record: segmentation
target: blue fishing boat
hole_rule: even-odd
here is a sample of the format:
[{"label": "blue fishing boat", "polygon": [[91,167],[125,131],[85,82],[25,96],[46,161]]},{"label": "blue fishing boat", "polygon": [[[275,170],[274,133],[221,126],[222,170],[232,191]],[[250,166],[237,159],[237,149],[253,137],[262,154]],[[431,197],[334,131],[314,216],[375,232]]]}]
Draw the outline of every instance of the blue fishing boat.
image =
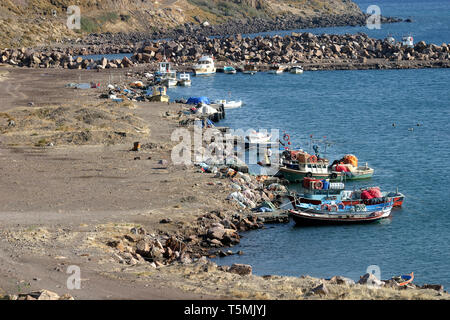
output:
[{"label": "blue fishing boat", "polygon": [[322,204],[318,205],[303,203],[297,204],[294,209],[288,211],[295,222],[300,225],[311,224],[354,224],[375,222],[390,216],[393,205],[392,199],[390,202],[373,205],[366,205],[362,204],[347,206],[341,202],[331,201],[324,201]]}]

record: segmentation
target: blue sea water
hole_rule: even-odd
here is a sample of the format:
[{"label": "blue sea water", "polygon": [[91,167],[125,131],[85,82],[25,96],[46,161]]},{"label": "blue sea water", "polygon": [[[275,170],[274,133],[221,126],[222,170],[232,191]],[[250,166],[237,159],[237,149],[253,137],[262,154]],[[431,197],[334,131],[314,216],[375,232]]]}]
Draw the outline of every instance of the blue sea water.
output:
[{"label": "blue sea water", "polygon": [[[293,31],[300,32],[310,32],[316,34],[321,34],[325,33],[332,34],[354,34],[360,32],[365,33],[371,37],[376,38],[383,39],[391,34],[397,41],[401,41],[402,36],[409,35],[413,36],[415,42],[423,41],[439,45],[450,42],[450,1],[446,0],[430,0],[426,1],[422,0],[355,0],[354,2],[358,4],[361,10],[373,15],[373,11],[367,12],[368,7],[376,4],[380,9],[381,15],[386,16],[412,20],[411,23],[406,22],[387,24],[382,24],[380,29],[369,29],[365,26],[328,28],[301,29]],[[292,31],[277,31],[262,33],[261,35],[270,35],[277,34],[281,35],[290,34]],[[250,37],[256,35],[246,35]]]},{"label": "blue sea water", "polygon": [[[240,256],[235,255],[215,260],[220,264],[243,263],[252,265],[255,275],[271,274],[296,276],[307,275],[326,278],[339,274],[357,280],[372,265],[380,266],[382,279],[414,271],[416,284],[437,283],[450,287],[450,215],[449,193],[450,142],[450,69],[421,69],[415,70],[317,71],[296,75],[289,74],[275,75],[260,72],[253,76],[240,74],[232,75],[218,74],[208,77],[193,77],[193,87],[169,89],[169,94],[173,99],[201,95],[214,99],[241,99],[246,103],[243,108],[228,111],[226,119],[219,124],[233,128],[276,129],[285,130],[290,134],[293,145],[308,148],[309,136],[323,137],[332,142],[327,155],[332,160],[349,153],[356,154],[362,163],[366,162],[375,169],[374,177],[369,181],[348,183],[348,188],[378,185],[384,190],[394,190],[398,187],[406,196],[403,208],[394,211],[391,218],[375,224],[355,226],[298,227],[293,223],[270,226],[264,230],[244,233],[240,243],[233,251],[243,250],[245,254]],[[394,1],[379,1],[384,15],[411,17],[415,23],[389,25],[390,33],[404,34],[407,28],[428,42],[449,42],[449,1]],[[346,28],[332,28],[325,32],[337,33]],[[358,32],[354,27],[342,32]],[[369,1],[356,1],[363,7]]]},{"label": "blue sea water", "polygon": [[219,124],[233,128],[275,129],[286,130],[290,135],[294,145],[307,146],[311,134],[315,137],[325,137],[332,142],[327,155],[332,161],[348,153],[356,154],[361,163],[368,162],[375,170],[375,176],[369,181],[348,183],[348,188],[377,185],[384,190],[393,190],[397,188],[407,196],[403,208],[394,212],[392,218],[377,224],[357,226],[297,227],[293,223],[275,226],[263,231],[245,233],[240,245],[233,249],[245,251],[244,256],[231,256],[217,260],[220,264],[241,263],[252,264],[255,274],[308,275],[322,277],[341,275],[357,280],[369,265],[379,265],[383,278],[415,271],[417,283],[440,283],[450,286],[448,266],[450,262],[450,212],[448,184],[449,179],[450,151],[448,144],[450,140],[450,92],[448,88],[450,69],[424,69],[418,70],[321,71],[306,72],[302,75],[259,73],[253,76],[240,74],[232,75],[219,74],[209,77],[194,77],[192,88],[176,88],[168,90],[171,98],[205,95],[211,98],[243,99],[245,107],[228,111],[226,119]]}]

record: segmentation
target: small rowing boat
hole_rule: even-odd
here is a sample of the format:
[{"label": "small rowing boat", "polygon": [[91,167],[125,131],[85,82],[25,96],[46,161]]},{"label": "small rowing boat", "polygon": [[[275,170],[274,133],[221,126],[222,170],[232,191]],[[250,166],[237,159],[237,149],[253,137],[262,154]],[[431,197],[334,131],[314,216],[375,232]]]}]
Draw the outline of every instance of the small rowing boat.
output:
[{"label": "small rowing boat", "polygon": [[398,285],[399,286],[405,286],[411,283],[414,279],[414,272],[411,272],[410,274],[398,276],[399,277],[394,277],[390,280],[394,280]]}]

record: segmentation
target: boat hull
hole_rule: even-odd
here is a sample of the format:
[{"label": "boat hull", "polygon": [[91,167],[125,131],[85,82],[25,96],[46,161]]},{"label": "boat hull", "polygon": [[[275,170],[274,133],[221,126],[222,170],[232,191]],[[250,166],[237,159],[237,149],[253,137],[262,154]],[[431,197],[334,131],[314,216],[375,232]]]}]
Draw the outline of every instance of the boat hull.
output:
[{"label": "boat hull", "polygon": [[283,174],[284,178],[291,182],[297,183],[301,183],[305,177],[310,177],[316,179],[330,179],[330,181],[340,181],[343,179],[348,181],[370,179],[373,175],[373,169],[367,172],[354,174],[350,175],[345,175],[340,172],[329,172],[325,173],[311,172],[301,171],[284,167],[279,168],[281,174]]},{"label": "boat hull", "polygon": [[356,214],[358,213],[351,214],[347,213],[337,214],[330,214],[318,212],[318,213],[305,212],[300,210],[289,210],[290,214],[297,225],[331,225],[354,224],[361,224],[372,223],[386,218],[390,216],[391,211],[391,207],[385,209],[367,214]]},{"label": "boat hull", "polygon": [[194,73],[196,76],[201,75],[212,75],[216,73],[216,68],[212,69],[207,69],[209,70],[201,69],[194,69]]},{"label": "boat hull", "polygon": [[330,181],[340,181],[341,179],[342,174],[337,174],[336,173],[337,177],[333,179],[331,177],[331,173],[317,173],[305,172],[293,169],[286,168],[282,166],[279,170],[280,172],[284,177],[286,179],[290,182],[297,183],[301,183],[306,176],[307,178],[309,174],[311,174],[311,178],[318,179],[330,179]]}]

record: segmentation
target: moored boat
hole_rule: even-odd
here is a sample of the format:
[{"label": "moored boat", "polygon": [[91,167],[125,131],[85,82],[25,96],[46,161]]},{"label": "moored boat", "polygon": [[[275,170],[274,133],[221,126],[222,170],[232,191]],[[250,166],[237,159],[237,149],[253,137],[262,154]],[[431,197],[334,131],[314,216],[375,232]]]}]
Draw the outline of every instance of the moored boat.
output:
[{"label": "moored boat", "polygon": [[226,109],[230,109],[239,108],[242,106],[242,102],[241,100],[237,101],[218,100],[217,100],[216,103],[217,104],[221,105]]},{"label": "moored boat", "polygon": [[243,72],[244,74],[248,74],[253,75],[257,73],[258,71],[257,67],[255,65],[251,64],[248,64],[244,65],[242,73]]},{"label": "moored boat", "polygon": [[303,67],[299,66],[293,66],[289,71],[290,73],[295,74],[302,74],[304,72]]},{"label": "moored boat", "polygon": [[176,71],[172,70],[172,66],[171,63],[165,60],[159,63],[159,70],[155,73],[156,77],[156,80],[161,84],[167,87],[173,87],[177,85],[178,81],[176,75]]},{"label": "moored boat", "polygon": [[231,66],[225,66],[223,69],[224,73],[227,74],[236,74],[236,72],[237,72],[235,68]]},{"label": "moored boat", "polygon": [[284,177],[291,182],[297,183],[301,183],[305,177],[320,179],[330,179],[331,181],[354,180],[367,179],[372,177],[375,170],[367,166],[360,167],[353,165],[356,163],[343,163],[336,161],[330,166],[329,164],[329,160],[316,155],[311,155],[302,150],[287,150],[282,153],[281,159],[281,164],[279,170]]},{"label": "moored boat", "polygon": [[196,76],[197,75],[208,75],[215,74],[216,72],[216,68],[215,66],[213,57],[209,56],[202,56],[199,60],[197,64],[193,66],[193,70]]},{"label": "moored boat", "polygon": [[381,220],[390,216],[392,209],[392,201],[377,205],[371,205],[367,206],[362,204],[351,206],[345,206],[344,204],[332,202],[319,205],[305,204],[300,204],[294,209],[289,210],[289,212],[296,224],[304,225],[305,224],[352,224],[369,223]]},{"label": "moored boat", "polygon": [[182,73],[184,74],[180,74],[180,79],[178,81],[178,85],[181,86],[191,86],[191,82],[190,75],[187,73]]},{"label": "moored boat", "polygon": [[290,198],[294,208],[296,204],[303,203],[318,205],[328,201],[334,201],[341,202],[346,206],[361,204],[370,205],[378,204],[393,201],[393,207],[401,207],[405,196],[401,193],[397,191],[393,192],[381,192],[379,187],[363,188],[356,190],[345,190],[345,185],[342,183],[330,183],[329,181],[309,178],[305,178],[303,181],[303,187],[307,190],[302,194],[297,194]]},{"label": "moored boat", "polygon": [[284,66],[277,64],[275,64],[271,66],[270,67],[268,72],[272,74],[280,74],[284,72],[285,71],[285,67],[282,67]]}]

